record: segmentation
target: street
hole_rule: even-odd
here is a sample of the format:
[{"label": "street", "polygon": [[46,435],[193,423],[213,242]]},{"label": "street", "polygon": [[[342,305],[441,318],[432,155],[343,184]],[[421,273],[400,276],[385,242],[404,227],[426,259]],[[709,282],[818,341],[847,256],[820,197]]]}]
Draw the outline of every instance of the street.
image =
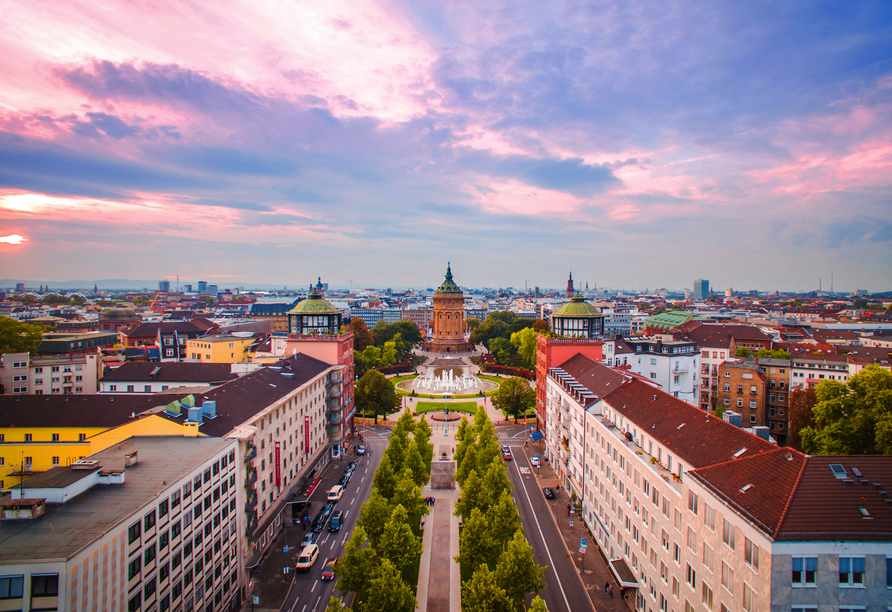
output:
[{"label": "street", "polygon": [[501,444],[507,443],[511,447],[514,460],[508,463],[508,475],[514,487],[514,498],[523,523],[527,539],[531,545],[536,562],[547,567],[544,578],[545,586],[540,595],[545,602],[550,612],[576,612],[593,609],[584,588],[552,517],[547,504],[554,503],[545,499],[535,476],[535,468],[531,466],[522,449],[528,432],[527,428],[511,426],[497,428]]},{"label": "street", "polygon": [[[328,489],[335,484],[349,461],[357,461],[357,468],[335,509],[344,513],[342,529],[335,533],[329,533],[327,522],[315,543],[319,546],[319,556],[309,572],[295,574],[292,566],[290,577],[294,576],[293,585],[281,609],[288,612],[323,612],[332,594],[341,595],[333,590],[336,580],[322,582],[321,575],[326,559],[340,556],[354,529],[361,505],[370,495],[373,477],[388,442],[389,430],[369,427],[363,429],[367,454],[359,458],[350,450],[340,462],[343,467],[321,483],[311,498],[313,517],[323,507]],[[299,552],[300,542],[306,532],[302,527],[289,527],[287,537],[288,546],[294,547],[294,555],[289,554],[289,558],[295,558]]]}]

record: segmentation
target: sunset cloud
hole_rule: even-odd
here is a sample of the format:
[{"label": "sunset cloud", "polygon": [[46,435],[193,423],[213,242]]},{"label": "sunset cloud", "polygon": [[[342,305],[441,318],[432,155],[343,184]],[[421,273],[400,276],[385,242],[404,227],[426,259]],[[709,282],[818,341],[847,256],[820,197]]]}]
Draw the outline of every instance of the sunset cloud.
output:
[{"label": "sunset cloud", "polygon": [[0,212],[11,234],[42,248],[5,256],[17,276],[36,279],[84,276],[150,278],[192,274],[234,282],[302,283],[318,276],[375,284],[427,285],[451,258],[461,283],[558,286],[571,262],[575,277],[605,286],[690,286],[693,278],[710,278],[717,287],[788,289],[808,288],[833,268],[843,288],[884,288],[892,260],[892,242],[884,238],[892,218],[892,76],[884,60],[892,51],[892,6],[877,1],[824,8],[808,2],[698,4],[644,0],[621,3],[498,1],[494,3],[349,0],[343,3],[224,0],[211,6],[165,1],[153,3],[8,0],[0,39]]}]

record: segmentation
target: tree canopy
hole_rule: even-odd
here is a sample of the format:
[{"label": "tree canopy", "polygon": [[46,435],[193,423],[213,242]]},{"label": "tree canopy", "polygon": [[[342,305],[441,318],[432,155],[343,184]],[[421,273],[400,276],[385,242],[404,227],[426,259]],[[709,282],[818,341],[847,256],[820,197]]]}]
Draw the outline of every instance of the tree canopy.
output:
[{"label": "tree canopy", "polygon": [[803,452],[816,455],[839,454],[892,454],[892,373],[872,364],[852,377],[847,384],[830,380],[821,381],[816,388],[817,402],[813,408],[814,426],[807,426],[800,430]]},{"label": "tree canopy", "polygon": [[465,583],[461,596],[461,606],[462,612],[510,612],[514,609],[506,592],[496,582],[495,574],[485,565],[481,565],[474,572],[471,579]]},{"label": "tree canopy", "polygon": [[531,368],[535,366],[538,333],[533,327],[529,327],[512,334],[510,338],[511,344],[516,347],[519,355],[526,365]]},{"label": "tree canopy", "polygon": [[391,561],[399,571],[403,571],[422,551],[422,540],[414,534],[409,524],[409,515],[406,510],[401,504],[397,504],[393,510],[376,547],[380,557]]},{"label": "tree canopy", "polygon": [[354,350],[361,353],[368,347],[374,345],[374,339],[367,326],[361,318],[357,317],[353,317],[350,322],[347,329],[353,332],[354,336]]},{"label": "tree canopy", "polygon": [[413,612],[416,607],[416,599],[410,586],[403,582],[398,568],[388,559],[382,559],[376,569],[367,589],[367,597],[361,608],[364,612]]},{"label": "tree canopy", "polygon": [[535,393],[530,386],[528,381],[519,377],[513,377],[501,383],[495,394],[492,398],[493,406],[502,411],[505,415],[514,417],[516,423],[520,415],[525,414],[527,410],[535,405]]},{"label": "tree canopy", "polygon": [[43,334],[43,329],[38,325],[23,323],[9,317],[0,316],[0,354],[11,353],[30,353],[35,352],[41,343]]},{"label": "tree canopy", "polygon": [[400,399],[392,382],[379,372],[371,370],[364,374],[356,385],[355,392],[355,402],[357,410],[366,414],[373,413],[376,424],[378,416],[382,416],[392,413],[400,407]]}]

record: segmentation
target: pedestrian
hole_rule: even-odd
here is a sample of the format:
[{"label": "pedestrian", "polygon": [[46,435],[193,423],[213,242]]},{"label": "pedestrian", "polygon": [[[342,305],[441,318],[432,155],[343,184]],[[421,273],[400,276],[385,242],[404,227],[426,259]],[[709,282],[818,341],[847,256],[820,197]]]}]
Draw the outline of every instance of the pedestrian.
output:
[{"label": "pedestrian", "polygon": [[609,586],[610,588],[609,582],[605,582],[605,594],[606,596],[609,592]]},{"label": "pedestrian", "polygon": [[610,598],[613,598],[613,592],[612,585],[608,585],[608,590]]},{"label": "pedestrian", "polygon": [[569,503],[567,506],[567,514],[569,517],[571,509],[571,505]]}]

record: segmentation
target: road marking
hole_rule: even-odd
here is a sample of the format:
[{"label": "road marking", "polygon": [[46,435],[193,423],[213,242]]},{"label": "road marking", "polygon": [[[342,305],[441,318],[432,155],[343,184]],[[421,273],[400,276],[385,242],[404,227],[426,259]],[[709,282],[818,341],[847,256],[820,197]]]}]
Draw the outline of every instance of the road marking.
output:
[{"label": "road marking", "polygon": [[350,504],[348,505],[352,506],[354,503],[356,499],[355,497],[353,499],[352,497]]},{"label": "road marking", "polygon": [[555,577],[566,605],[566,610],[572,610],[571,606],[570,606],[560,578],[555,568],[548,544],[543,532],[536,513],[532,507],[531,499],[527,491],[526,486],[520,486],[521,490],[523,491],[530,509],[530,512],[534,520],[549,559],[549,565]]},{"label": "road marking", "polygon": [[318,584],[318,580],[316,581],[314,581],[313,586],[311,588],[311,593],[313,592]]},{"label": "road marking", "polygon": [[527,431],[526,430],[519,432],[519,433],[512,436],[511,437],[512,439],[521,436],[527,435]]},{"label": "road marking", "polygon": [[526,467],[518,467],[519,470],[521,474],[531,474],[531,472],[530,468]]}]

